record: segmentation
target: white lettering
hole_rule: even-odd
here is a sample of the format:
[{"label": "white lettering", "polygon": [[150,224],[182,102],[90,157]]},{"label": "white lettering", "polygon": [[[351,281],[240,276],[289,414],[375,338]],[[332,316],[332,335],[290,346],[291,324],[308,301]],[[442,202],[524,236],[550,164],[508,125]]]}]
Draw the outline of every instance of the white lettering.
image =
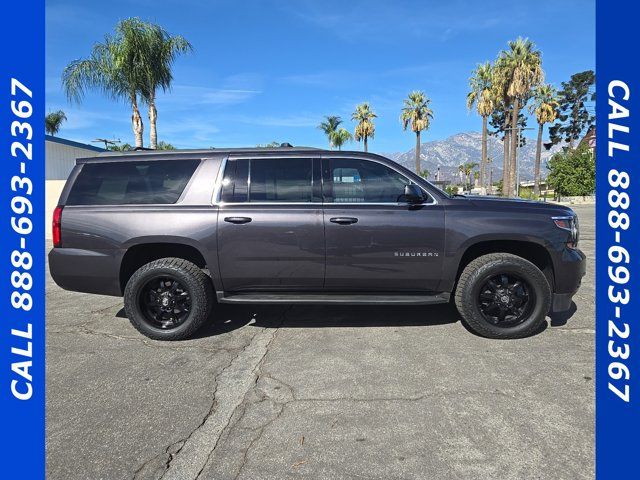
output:
[{"label": "white lettering", "polygon": [[12,393],[17,399],[22,400],[28,400],[31,398],[32,394],[32,387],[31,383],[26,383],[27,390],[26,392],[22,392],[18,391],[17,387],[18,381],[14,379],[11,383],[11,389]]},{"label": "white lettering", "polygon": [[613,80],[608,84],[608,89],[609,97],[616,98],[614,91],[615,88],[620,88],[624,91],[623,100],[628,100],[630,96],[630,90],[628,86],[625,82],[618,80]]}]

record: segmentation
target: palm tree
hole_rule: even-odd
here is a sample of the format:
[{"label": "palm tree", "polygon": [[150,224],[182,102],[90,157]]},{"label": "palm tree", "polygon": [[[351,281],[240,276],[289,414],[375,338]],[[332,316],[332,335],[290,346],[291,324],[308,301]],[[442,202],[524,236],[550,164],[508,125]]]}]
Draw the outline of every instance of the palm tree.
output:
[{"label": "palm tree", "polygon": [[176,150],[175,146],[174,146],[170,143],[163,141],[161,141],[157,143],[157,147],[155,147],[159,150]]},{"label": "palm tree", "polygon": [[341,117],[337,116],[325,116],[325,120],[318,125],[318,128],[322,130],[328,138],[329,144],[330,149],[334,147],[334,135],[342,121]]},{"label": "palm tree", "polygon": [[503,132],[503,145],[502,180],[500,188],[503,196],[508,196],[509,162],[510,142],[509,127],[511,116],[511,105],[510,100],[507,94],[507,88],[504,62],[497,60],[494,66],[491,85],[492,97],[494,100],[494,112],[491,114],[503,118],[500,132]]},{"label": "palm tree", "polygon": [[422,91],[412,91],[404,101],[404,106],[401,113],[400,120],[405,131],[410,126],[412,131],[416,134],[415,161],[415,171],[419,174],[421,167],[421,162],[420,149],[421,145],[420,140],[421,131],[429,128],[431,119],[433,119],[433,112],[429,106],[431,101]]},{"label": "palm tree", "polygon": [[492,86],[493,69],[490,63],[488,62],[482,64],[478,64],[469,80],[470,91],[467,95],[467,106],[470,111],[475,103],[478,114],[482,117],[482,140],[480,170],[480,186],[485,187],[485,174],[487,158],[487,141],[488,131],[487,124],[488,116],[492,114],[495,108],[494,93]]},{"label": "palm tree", "polygon": [[147,23],[142,23],[144,38],[141,49],[141,53],[144,58],[146,87],[143,91],[144,98],[149,107],[148,114],[150,122],[150,148],[154,149],[158,148],[157,137],[157,123],[156,92],[159,87],[164,91],[170,89],[173,78],[172,67],[175,60],[178,55],[193,52],[192,45],[183,37],[178,35],[172,36],[161,27],[155,24]]},{"label": "palm tree", "polygon": [[356,106],[356,109],[353,113],[351,119],[357,122],[354,133],[354,137],[357,142],[363,140],[364,151],[368,152],[368,139],[374,137],[375,131],[375,126],[372,120],[378,116],[372,111],[368,102],[364,102]]},{"label": "palm tree", "polygon": [[124,100],[130,103],[132,111],[132,129],[134,134],[136,147],[143,147],[143,124],[138,105],[138,99],[147,94],[148,86],[146,81],[147,75],[145,62],[141,60],[144,41],[144,28],[141,21],[135,18],[131,18],[119,22],[116,26],[115,35],[107,35],[102,43],[98,42],[94,45],[88,58],[75,60],[70,63],[64,70],[62,76],[62,85],[68,99],[80,103],[83,98],[86,89],[97,89],[114,99]]},{"label": "palm tree", "polygon": [[66,114],[61,110],[56,111],[48,113],[45,118],[45,130],[47,134],[54,136],[58,133],[60,129],[63,122],[67,120]]},{"label": "palm tree", "polygon": [[509,185],[508,194],[512,195],[515,187],[516,165],[516,157],[519,140],[518,117],[521,106],[523,107],[533,88],[540,84],[544,79],[544,74],[541,63],[541,53],[530,40],[519,37],[517,40],[508,42],[509,50],[501,52],[498,61],[503,77],[506,95],[512,102],[511,117],[511,125],[510,132],[511,136],[510,147]]},{"label": "palm tree", "polygon": [[545,123],[553,123],[557,116],[557,111],[559,104],[556,90],[552,85],[546,84],[542,84],[535,89],[534,94],[534,103],[530,106],[530,111],[535,114],[539,126],[537,139],[535,163],[534,176],[534,195],[538,196],[540,192],[539,186],[540,182],[540,168],[543,128]]},{"label": "palm tree", "polygon": [[464,176],[466,180],[466,186],[471,187],[471,175],[473,171],[473,169],[479,165],[478,163],[474,162],[468,162],[470,163],[465,163],[459,167],[464,175]]},{"label": "palm tree", "polygon": [[340,128],[334,132],[332,136],[332,142],[334,146],[341,150],[341,148],[346,142],[351,141],[353,137],[350,132],[343,128]]}]

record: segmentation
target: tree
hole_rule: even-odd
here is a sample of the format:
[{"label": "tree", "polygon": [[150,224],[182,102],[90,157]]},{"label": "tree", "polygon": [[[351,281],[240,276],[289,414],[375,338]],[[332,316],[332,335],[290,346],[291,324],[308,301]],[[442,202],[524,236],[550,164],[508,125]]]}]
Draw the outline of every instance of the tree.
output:
[{"label": "tree", "polygon": [[423,178],[428,179],[428,178],[430,175],[430,171],[426,169],[424,169],[420,171],[417,174]]},{"label": "tree", "polygon": [[[491,134],[497,136],[502,135],[501,139],[503,143],[503,151],[502,174],[503,180],[509,178],[509,141],[511,137],[507,133],[511,115],[510,106],[506,98],[502,98],[497,105],[490,122],[495,129]],[[506,182],[502,182],[500,189],[503,195],[506,195]]]},{"label": "tree", "polygon": [[272,142],[265,144],[259,144],[255,146],[258,148],[276,148],[280,147],[281,143],[281,142],[276,141],[272,141]]},{"label": "tree", "polygon": [[176,150],[176,148],[171,144],[167,142],[161,141],[157,143],[156,149],[159,150]]},{"label": "tree", "polygon": [[545,123],[551,123],[555,121],[557,113],[558,104],[556,92],[555,88],[548,84],[544,84],[537,87],[534,93],[534,101],[530,108],[530,112],[534,113],[539,126],[538,131],[534,172],[534,188],[533,193],[536,198],[540,192],[539,186],[540,182],[540,167],[542,143],[543,129]]},{"label": "tree", "polygon": [[[510,128],[509,124],[511,120],[512,111],[510,108],[505,111],[501,104],[491,115],[489,118],[489,126],[493,129],[488,132],[489,135],[494,136],[503,141],[510,141]],[[527,117],[520,111],[518,117],[517,126],[520,130],[524,130],[527,126]],[[526,137],[521,136],[520,140],[519,147],[526,145]]]},{"label": "tree", "polygon": [[334,136],[339,126],[342,122],[341,117],[337,116],[325,116],[325,120],[318,125],[318,128],[322,130],[326,135],[329,142],[329,147],[330,149],[334,147]]},{"label": "tree", "polygon": [[357,122],[354,132],[354,137],[356,141],[363,141],[364,152],[368,152],[368,139],[374,137],[375,131],[375,127],[373,120],[378,116],[372,111],[368,102],[364,102],[356,106],[356,109],[353,113],[351,119]]},{"label": "tree", "polygon": [[444,185],[444,187],[443,189],[447,194],[452,196],[457,194],[458,192],[458,188],[452,185]]},{"label": "tree", "polygon": [[172,36],[159,25],[143,22],[141,24],[143,36],[140,46],[140,57],[145,66],[145,78],[146,86],[142,92],[144,99],[148,105],[148,115],[150,122],[150,148],[154,149],[158,148],[157,139],[157,122],[156,93],[159,88],[166,92],[170,88],[173,78],[172,67],[177,55],[193,52],[192,45],[183,37],[178,35]]},{"label": "tree", "polygon": [[506,180],[507,186],[507,193],[510,197],[514,193],[516,173],[516,159],[519,135],[520,131],[517,127],[518,118],[521,108],[524,107],[532,89],[543,81],[544,77],[541,62],[541,54],[530,40],[519,37],[517,40],[508,42],[509,49],[500,53],[495,65],[498,73],[496,77],[511,105],[511,114],[509,168],[509,174]]},{"label": "tree", "polygon": [[63,122],[67,120],[66,114],[61,110],[56,111],[48,113],[45,118],[45,130],[47,134],[54,136],[58,133],[60,129]]},{"label": "tree", "polygon": [[493,72],[491,63],[487,62],[477,66],[469,80],[470,91],[467,95],[467,107],[470,111],[475,104],[478,113],[482,119],[482,140],[480,170],[480,183],[481,187],[485,187],[485,174],[487,159],[487,140],[488,130],[487,125],[488,117],[494,111],[495,105],[495,96],[492,87],[492,82]]},{"label": "tree", "polygon": [[593,151],[586,143],[575,149],[567,149],[552,156],[547,163],[547,167],[550,172],[547,178],[547,182],[554,189],[556,196],[583,196],[592,194],[595,190],[595,156]]},{"label": "tree", "polygon": [[595,83],[595,75],[592,69],[572,75],[569,82],[562,82],[561,89],[558,94],[559,112],[557,118],[558,122],[553,125],[549,130],[550,137],[552,144],[557,144],[562,141],[569,142],[569,147],[573,149],[576,141],[581,137],[582,132],[589,129],[595,122],[595,116],[589,113],[585,103],[595,101],[595,92],[591,92],[591,88]]},{"label": "tree", "polygon": [[123,143],[121,144],[110,144],[107,148],[107,150],[112,151],[129,151],[133,150],[133,147],[128,143]]},{"label": "tree", "polygon": [[412,91],[404,101],[404,106],[400,118],[405,131],[409,126],[416,135],[415,158],[415,170],[418,175],[421,170],[421,161],[420,150],[421,146],[420,139],[421,131],[428,129],[433,118],[433,112],[429,106],[431,101],[422,91]]},{"label": "tree", "polygon": [[473,172],[473,169],[479,165],[478,163],[474,162],[463,163],[459,168],[464,176],[465,180],[466,180],[465,185],[469,190],[471,186],[471,176]]},{"label": "tree", "polygon": [[97,89],[114,99],[127,101],[131,105],[132,113],[132,129],[134,134],[136,147],[143,147],[143,124],[138,105],[138,101],[148,89],[146,67],[145,62],[141,61],[141,53],[144,36],[142,22],[134,17],[119,22],[116,26],[114,35],[106,35],[103,43],[95,43],[88,58],[75,60],[68,64],[62,75],[62,85],[69,101],[81,102],[87,89]]},{"label": "tree", "polygon": [[342,146],[347,142],[352,140],[353,138],[350,132],[343,128],[339,128],[334,132],[332,137],[333,139],[333,145],[339,149],[337,150],[341,150]]},{"label": "tree", "polygon": [[[503,142],[502,178],[509,178],[510,162],[509,163],[510,142],[511,138],[510,131],[510,124],[512,113],[511,105],[502,101],[496,103],[496,107],[490,118],[489,123],[493,130],[489,132],[489,135],[495,136]],[[517,126],[521,131],[527,126],[527,117],[520,111],[518,117]],[[499,190],[505,196],[507,196],[506,183],[501,181]],[[526,144],[526,136],[520,136],[520,142],[518,146],[521,147]]]}]

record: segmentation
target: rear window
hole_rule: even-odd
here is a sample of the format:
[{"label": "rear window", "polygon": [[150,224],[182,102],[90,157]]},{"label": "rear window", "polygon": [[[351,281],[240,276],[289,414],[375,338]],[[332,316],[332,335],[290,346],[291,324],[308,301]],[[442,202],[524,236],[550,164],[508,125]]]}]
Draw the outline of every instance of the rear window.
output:
[{"label": "rear window", "polygon": [[92,163],[84,164],[68,196],[67,205],[112,205],[135,204],[172,204],[178,200],[200,161],[196,160],[166,160],[162,161],[135,161]]}]

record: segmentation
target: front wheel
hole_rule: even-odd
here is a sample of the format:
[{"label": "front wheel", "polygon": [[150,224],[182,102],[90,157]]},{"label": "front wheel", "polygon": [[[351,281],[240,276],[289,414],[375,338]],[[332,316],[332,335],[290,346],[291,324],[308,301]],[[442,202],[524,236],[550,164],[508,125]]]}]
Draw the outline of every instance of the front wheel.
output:
[{"label": "front wheel", "polygon": [[455,302],[458,310],[469,328],[480,335],[491,338],[521,338],[531,335],[540,329],[551,306],[551,289],[545,275],[532,263],[515,255],[503,253],[496,253],[479,257],[468,264],[460,275],[455,294]]},{"label": "front wheel", "polygon": [[180,340],[188,338],[206,322],[213,304],[213,292],[211,282],[208,276],[194,264],[186,260],[178,258],[164,258],[150,262],[143,266],[134,273],[127,283],[124,294],[125,311],[130,321],[135,328],[149,338],[160,340]]}]

